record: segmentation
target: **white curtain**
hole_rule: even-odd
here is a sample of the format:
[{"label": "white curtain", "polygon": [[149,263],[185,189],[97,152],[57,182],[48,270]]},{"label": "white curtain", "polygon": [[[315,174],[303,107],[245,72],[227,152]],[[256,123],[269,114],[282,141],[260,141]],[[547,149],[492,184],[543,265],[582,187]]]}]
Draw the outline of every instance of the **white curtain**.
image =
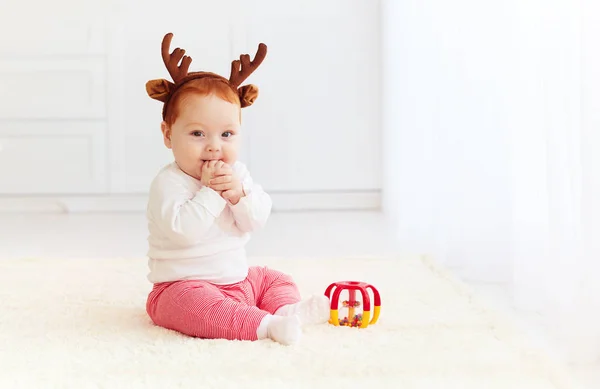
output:
[{"label": "white curtain", "polygon": [[427,253],[468,280],[508,282],[513,286],[515,306],[542,313],[548,322],[550,334],[571,362],[590,362],[600,359],[600,156],[600,41],[600,6],[591,0],[509,0],[500,2],[488,0],[387,0],[382,1],[384,166],[384,208],[397,229],[397,236],[405,251]]}]

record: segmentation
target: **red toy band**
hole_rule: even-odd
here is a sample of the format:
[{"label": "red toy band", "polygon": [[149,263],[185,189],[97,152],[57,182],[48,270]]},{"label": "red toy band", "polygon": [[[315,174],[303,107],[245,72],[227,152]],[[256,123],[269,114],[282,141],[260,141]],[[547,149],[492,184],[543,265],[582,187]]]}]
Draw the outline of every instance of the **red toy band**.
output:
[{"label": "red toy band", "polygon": [[370,297],[367,291],[367,288],[371,288],[375,296],[375,301],[380,303],[379,294],[374,287],[364,282],[348,281],[343,282],[337,282],[330,285],[326,290],[325,295],[329,298],[333,288],[337,287],[332,297],[330,298],[331,302],[331,309],[337,310],[339,303],[339,298],[342,290],[346,289],[350,291],[360,291],[362,295],[363,299],[364,310],[370,311],[371,305],[370,301]]}]

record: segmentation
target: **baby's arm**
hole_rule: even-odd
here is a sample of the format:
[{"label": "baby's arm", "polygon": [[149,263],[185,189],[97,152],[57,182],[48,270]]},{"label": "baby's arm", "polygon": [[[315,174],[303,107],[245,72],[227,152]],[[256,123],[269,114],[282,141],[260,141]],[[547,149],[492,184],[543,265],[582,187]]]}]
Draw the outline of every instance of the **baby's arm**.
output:
[{"label": "baby's arm", "polygon": [[148,206],[149,213],[167,236],[180,244],[192,245],[197,244],[202,236],[214,223],[226,206],[226,201],[214,190],[206,186],[194,193],[182,182],[171,178],[156,183],[152,187]]},{"label": "baby's arm", "polygon": [[272,201],[269,195],[264,191],[262,187],[254,182],[247,169],[244,165],[240,164],[240,168],[237,173],[242,184],[243,195],[237,204],[230,204],[230,208],[236,221],[236,225],[244,232],[250,232],[263,227],[266,223],[271,211],[272,205]]}]

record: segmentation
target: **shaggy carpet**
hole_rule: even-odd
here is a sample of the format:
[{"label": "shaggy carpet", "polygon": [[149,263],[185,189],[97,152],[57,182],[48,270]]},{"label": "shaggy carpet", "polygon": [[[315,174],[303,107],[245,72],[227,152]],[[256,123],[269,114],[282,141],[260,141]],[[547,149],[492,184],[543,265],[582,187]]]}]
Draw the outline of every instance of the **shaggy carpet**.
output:
[{"label": "shaggy carpet", "polygon": [[269,340],[251,342],[195,339],[153,325],[145,313],[145,299],[150,286],[146,278],[146,259],[74,260],[38,260],[0,261],[0,388],[309,388],[373,387],[378,388],[460,388],[545,389],[572,388],[565,370],[531,345],[509,321],[484,306],[467,288],[427,261],[420,259],[268,259],[251,259],[251,264],[263,264],[291,273],[299,284],[303,295],[322,293],[330,283],[342,280],[366,281],[377,287],[382,297],[381,317],[377,323],[364,329],[337,327],[327,324],[305,328],[301,344],[284,347]]}]

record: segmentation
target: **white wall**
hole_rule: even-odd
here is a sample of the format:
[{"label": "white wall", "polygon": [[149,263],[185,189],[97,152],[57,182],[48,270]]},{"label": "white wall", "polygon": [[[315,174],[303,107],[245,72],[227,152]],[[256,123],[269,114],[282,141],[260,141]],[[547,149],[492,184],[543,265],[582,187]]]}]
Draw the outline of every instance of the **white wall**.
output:
[{"label": "white wall", "polygon": [[[144,195],[156,171],[171,160],[171,155],[162,143],[160,131],[160,104],[146,96],[144,85],[148,79],[169,77],[160,57],[160,44],[165,32],[174,32],[173,46],[183,46],[193,58],[191,70],[210,70],[229,76],[231,61],[243,53],[254,54],[259,41],[269,46],[268,58],[247,81],[258,85],[261,92],[255,105],[244,110],[243,126],[245,141],[242,156],[258,182],[276,196],[275,207],[282,204],[334,208],[339,206],[378,208],[381,183],[380,136],[380,89],[379,6],[378,1],[308,1],[296,6],[272,0],[255,1],[250,4],[241,0],[209,1],[175,0],[166,9],[164,1],[151,0],[141,3],[131,0],[118,2],[59,0],[51,4],[38,0],[33,3],[8,0],[2,4],[0,35],[11,38],[0,41],[0,89],[14,91],[0,98],[0,195],[21,199],[22,195],[60,195],[117,196]],[[27,10],[38,6],[43,16],[35,17]]]},{"label": "white wall", "polygon": [[263,91],[256,107],[247,114],[250,148],[249,163],[258,173],[265,186],[275,191],[376,191],[381,188],[380,133],[380,86],[379,1],[311,0],[298,3],[268,0],[243,2],[244,22],[247,33],[246,42],[252,43],[264,40],[269,43],[271,53],[254,79]]}]

